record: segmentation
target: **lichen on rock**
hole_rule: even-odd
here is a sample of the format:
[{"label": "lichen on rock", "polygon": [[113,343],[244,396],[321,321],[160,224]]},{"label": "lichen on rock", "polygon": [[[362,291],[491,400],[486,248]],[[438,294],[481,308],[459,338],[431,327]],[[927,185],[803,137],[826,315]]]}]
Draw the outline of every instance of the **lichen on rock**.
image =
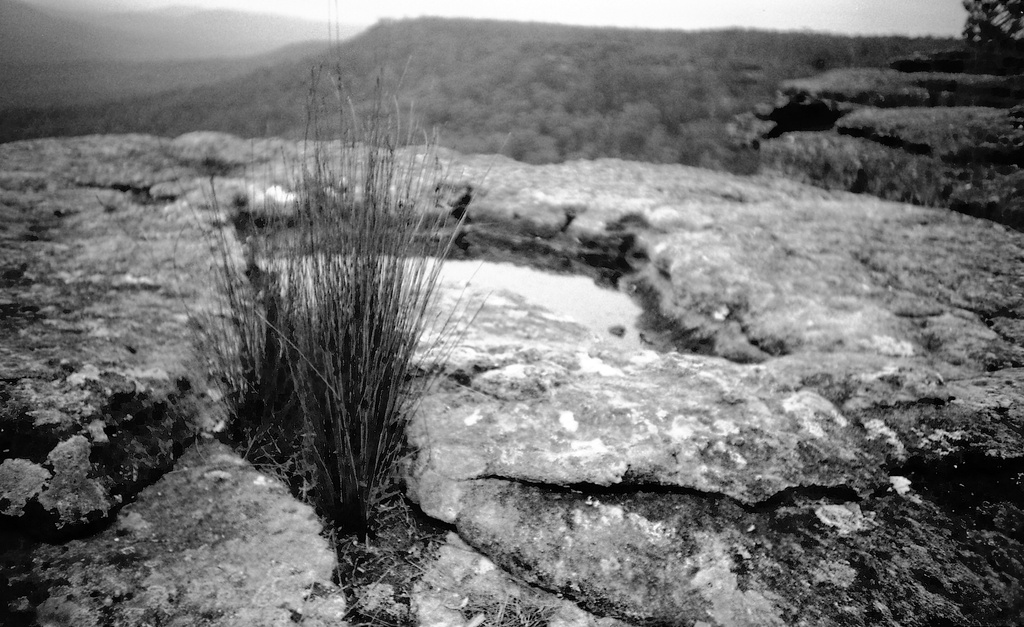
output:
[{"label": "lichen on rock", "polygon": [[74,436],[55,447],[47,457],[46,463],[52,470],[52,478],[39,496],[39,503],[48,514],[55,520],[54,527],[59,533],[66,526],[86,525],[101,519],[107,515],[112,505],[103,486],[92,476],[90,458],[91,444],[84,436]]},{"label": "lichen on rock", "polygon": [[40,465],[24,459],[10,458],[0,463],[0,514],[7,516],[23,516],[25,505],[39,496],[47,485],[52,476],[48,470]]}]

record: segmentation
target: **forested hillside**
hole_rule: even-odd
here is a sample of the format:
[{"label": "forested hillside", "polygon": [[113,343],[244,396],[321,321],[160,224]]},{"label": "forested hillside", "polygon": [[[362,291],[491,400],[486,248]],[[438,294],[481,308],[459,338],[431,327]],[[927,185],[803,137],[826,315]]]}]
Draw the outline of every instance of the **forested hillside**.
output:
[{"label": "forested hillside", "polygon": [[197,129],[225,131],[247,137],[269,135],[300,137],[305,133],[311,68],[319,65],[338,66],[347,93],[357,103],[371,90],[383,67],[385,80],[400,84],[404,107],[412,106],[420,123],[440,130],[442,143],[465,152],[502,152],[514,158],[535,163],[606,156],[743,169],[739,156],[727,146],[727,126],[733,116],[769,100],[782,80],[846,66],[883,66],[896,56],[951,47],[956,40],[888,37],[848,37],[820,34],[733,30],[701,32],[633,30],[505,22],[426,18],[382,22],[326,55],[278,65],[211,86],[90,106],[0,110],[0,142],[29,137],[137,131],[170,136]]}]

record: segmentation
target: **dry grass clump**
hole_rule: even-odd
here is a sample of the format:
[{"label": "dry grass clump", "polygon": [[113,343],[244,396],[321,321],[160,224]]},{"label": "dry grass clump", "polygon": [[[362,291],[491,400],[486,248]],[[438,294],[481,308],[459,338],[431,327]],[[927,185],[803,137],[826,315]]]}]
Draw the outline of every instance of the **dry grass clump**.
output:
[{"label": "dry grass clump", "polygon": [[[332,109],[321,100],[310,105],[311,137],[307,143],[307,158],[296,185],[297,203],[288,221],[267,222],[278,226],[248,229],[244,255],[235,248],[229,233],[221,232],[217,245],[224,309],[204,335],[221,375],[232,420],[231,433],[256,462],[273,463],[291,478],[292,485],[340,529],[365,538],[370,530],[374,507],[388,491],[395,464],[403,450],[405,424],[455,337],[455,312],[439,312],[434,303],[442,263],[449,253],[457,226],[446,211],[434,211],[433,194],[444,171],[429,140],[426,151],[399,151],[400,145],[413,143],[411,133],[402,134],[399,114],[388,106],[390,99],[379,84],[372,109],[358,113],[338,99]],[[329,141],[322,129],[326,111],[336,115],[331,128],[342,128],[340,140]]]}]

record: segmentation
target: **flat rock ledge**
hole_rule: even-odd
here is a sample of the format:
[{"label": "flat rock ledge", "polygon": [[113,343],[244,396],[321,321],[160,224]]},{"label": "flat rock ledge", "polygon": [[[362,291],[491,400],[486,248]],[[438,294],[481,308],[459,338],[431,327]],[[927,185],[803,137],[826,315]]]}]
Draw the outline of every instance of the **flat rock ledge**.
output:
[{"label": "flat rock ledge", "polygon": [[612,618],[598,618],[582,610],[573,603],[559,596],[539,589],[522,580],[516,579],[461,540],[457,534],[449,533],[435,558],[430,561],[422,577],[415,585],[411,596],[416,622],[421,627],[463,627],[473,621],[484,621],[483,624],[545,624],[551,627],[626,627],[625,623]]},{"label": "flat rock ledge", "polygon": [[[409,495],[430,515],[454,525],[460,538],[518,580],[578,605],[592,621],[601,617],[639,625],[917,625],[942,624],[1013,624],[1021,609],[1020,511],[1012,499],[984,505],[992,518],[983,523],[964,511],[965,503],[998,497],[965,469],[959,501],[944,491],[971,441],[936,420],[941,412],[915,424],[916,437],[904,437],[906,425],[888,426],[885,412],[845,412],[812,387],[794,388],[789,362],[742,366],[720,358],[648,352],[624,355],[563,322],[541,335],[535,330],[550,314],[523,304],[516,328],[534,329],[528,339],[503,326],[504,298],[492,295],[449,366],[460,384],[426,399],[410,431],[411,443],[420,450],[410,469]],[[942,389],[963,395],[960,408],[980,418],[1011,397],[1016,408],[1020,374],[1016,369],[984,382]],[[984,482],[1001,474],[1001,456],[992,448],[987,466]],[[1016,482],[1011,470],[1000,485]]]},{"label": "flat rock ledge", "polygon": [[[595,489],[650,486],[723,495],[753,506],[786,491],[841,489],[847,495],[868,495],[888,483],[884,460],[898,452],[898,444],[843,416],[831,402],[812,390],[788,390],[763,367],[743,367],[723,359],[645,352],[625,359],[613,353],[574,354],[566,365],[520,354],[518,360],[480,375],[481,385],[500,384],[493,399],[468,401],[459,393],[436,395],[425,402],[410,434],[413,444],[430,452],[418,458],[416,491],[429,514],[451,523],[460,515],[458,490],[468,479],[495,478],[568,487],[585,486]],[[523,345],[505,347],[512,359]],[[499,356],[493,347],[488,356]]]},{"label": "flat rock ledge", "polygon": [[132,135],[33,141],[0,145],[0,442],[0,623],[40,625],[238,625],[343,624],[346,601],[331,581],[336,558],[312,510],[294,500],[279,481],[259,473],[225,447],[206,440],[224,421],[208,356],[196,351],[196,320],[219,311],[211,236],[232,226],[213,200],[251,192],[233,172],[253,164],[245,155],[210,155],[207,136],[201,134],[174,140]]},{"label": "flat rock ledge", "polygon": [[209,624],[243,627],[342,625],[346,609],[343,593],[330,581],[336,561],[333,548],[321,534],[322,527],[312,508],[296,501],[281,480],[258,472],[224,445],[210,442],[191,447],[166,476],[142,491],[134,502],[122,509],[115,523],[96,536],[59,545],[41,544],[21,554],[21,561],[3,565],[16,591],[22,594],[11,604],[26,611],[13,617],[46,625],[133,627],[141,625],[186,625]]},{"label": "flat rock ledge", "polygon": [[664,326],[647,330],[652,345],[688,348],[679,354],[626,350],[514,294],[491,294],[447,367],[452,383],[424,402],[409,431],[417,453],[409,468],[409,494],[429,514],[454,525],[460,539],[519,580],[572,601],[590,614],[636,625],[1006,625],[1024,622],[1024,439],[1024,326],[1024,237],[1004,227],[944,211],[679,168],[605,161],[532,167],[493,161],[483,183],[486,159],[468,158],[462,173],[483,193],[478,215],[539,223],[564,221],[566,206],[578,216],[566,230],[581,240],[629,227],[645,260],[625,282],[644,297]]},{"label": "flat rock ledge", "polygon": [[[456,532],[419,582],[413,606],[422,624],[471,624],[500,598],[509,610],[540,611],[552,624],[674,626],[1012,625],[1024,623],[1024,237],[999,225],[951,213],[810,188],[787,181],[609,160],[532,167],[500,158],[452,156],[452,166],[474,190],[468,257],[504,247],[508,256],[567,255],[545,265],[593,265],[645,299],[648,342],[669,352],[627,350],[515,293],[491,294],[410,427],[409,496]],[[174,140],[129,136],[45,140],[0,146],[0,281],[0,430],[0,509],[8,523],[66,543],[42,548],[15,570],[18,551],[5,550],[6,572],[33,573],[11,583],[25,604],[60,624],[194,624],[197,610],[208,624],[334,623],[342,609],[328,583],[329,560],[307,511],[255,472],[203,444],[154,485],[195,438],[218,420],[180,303],[213,308],[201,234],[231,218],[210,209],[209,199],[248,194],[242,168],[257,160],[268,186],[288,184],[282,156],[301,154],[297,145],[196,134]],[[248,614],[230,594],[234,586],[261,600],[260,568],[288,583]],[[240,565],[232,556],[250,552],[260,529],[270,529],[265,552],[260,567]],[[303,532],[277,538],[276,520]],[[209,584],[191,584],[191,570],[213,576]],[[36,585],[60,592],[36,599]],[[130,539],[138,554],[119,552]]]},{"label": "flat rock ledge", "polygon": [[0,397],[0,520],[51,541],[89,534],[104,525],[123,504],[166,472],[196,434],[217,422],[216,405],[209,394],[208,365],[193,352],[189,315],[213,305],[208,238],[213,220],[196,207],[151,195],[150,190],[196,172],[193,162],[179,155],[169,141],[141,135],[33,141],[0,146]]}]

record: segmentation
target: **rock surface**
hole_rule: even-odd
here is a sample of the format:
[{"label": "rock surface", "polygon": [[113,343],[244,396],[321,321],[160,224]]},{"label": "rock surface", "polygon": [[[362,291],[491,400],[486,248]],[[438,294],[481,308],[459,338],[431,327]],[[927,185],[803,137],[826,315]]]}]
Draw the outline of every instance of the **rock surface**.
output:
[{"label": "rock surface", "polygon": [[[169,474],[141,492],[135,501],[122,510],[117,522],[96,536],[59,545],[38,545],[22,554],[19,564],[9,552],[4,566],[13,587],[22,596],[14,602],[26,608],[37,605],[34,618],[40,625],[113,626],[133,627],[148,624],[187,625],[211,624],[243,627],[299,625],[341,625],[346,611],[344,599],[330,581],[336,558],[311,507],[296,502],[281,481],[260,473],[223,445],[207,443],[190,448]],[[11,624],[33,618],[27,613],[14,616]]]},{"label": "rock surface", "polygon": [[[453,169],[474,189],[461,254],[586,272],[635,293],[648,307],[641,325],[652,350],[626,350],[518,293],[491,293],[410,427],[409,496],[457,533],[419,583],[415,604],[421,624],[457,624],[487,613],[471,604],[503,594],[508,608],[543,609],[554,596],[565,625],[1013,625],[1024,620],[1024,238],[1003,226],[957,214],[802,186],[783,180],[607,160],[529,167],[499,157],[452,157]],[[185,326],[174,326],[164,279],[152,279],[160,288],[121,290],[151,308],[123,314],[125,295],[110,286],[126,274],[148,277],[146,256],[128,248],[133,241],[162,242],[198,213],[200,225],[227,224],[233,216],[206,208],[213,193],[241,212],[255,207],[244,178],[235,178],[246,158],[265,168],[267,187],[288,184],[282,156],[298,154],[298,147],[204,134],[169,141],[148,138],[87,138],[0,146],[16,192],[4,189],[18,256],[4,257],[16,316],[5,322],[4,365],[22,370],[3,379],[6,424],[31,425],[0,460],[1,508],[11,517],[44,505],[87,521],[119,493],[106,487],[117,474],[92,460],[152,403],[191,426],[159,441],[185,443],[215,418],[204,414],[205,385],[189,365]],[[71,586],[73,598],[81,598],[84,620],[134,604],[104,577],[137,587],[164,569],[180,595],[144,605],[213,624],[248,616],[221,608],[187,582],[152,539],[165,531],[142,524],[173,494],[182,506],[163,514],[212,522],[196,533],[196,573],[213,571],[263,514],[250,506],[220,508],[194,493],[224,496],[258,479],[244,466],[204,466],[192,456],[92,540],[71,540],[97,578],[65,583],[57,574],[72,554],[53,546],[52,556],[32,565],[50,587]],[[81,221],[49,231],[55,241],[19,239],[64,193],[85,213]],[[164,233],[69,249],[85,233],[110,233],[121,211],[146,228],[132,233]],[[117,210],[97,209],[76,181],[103,181],[130,190],[116,192]],[[138,581],[111,556],[128,537],[146,549]],[[32,295],[46,294],[104,322],[98,339],[72,325],[85,321]],[[261,608],[253,620],[297,620],[295,598]],[[68,410],[86,393],[105,400],[127,394],[131,407]],[[103,279],[63,286],[54,277],[78,265]],[[26,601],[55,616],[70,610],[60,595]],[[66,254],[60,264],[23,272],[20,265]],[[478,294],[453,284],[443,293],[450,302]],[[45,497],[50,486],[73,486],[74,498]],[[157,248],[164,260],[174,251],[188,265],[192,248]],[[177,288],[202,303],[201,280]],[[92,584],[110,597],[74,597]],[[20,384],[37,394],[10,404]],[[56,355],[71,355],[74,366],[62,371]],[[281,495],[285,515],[304,516]],[[144,444],[111,447],[115,452],[145,450]]]},{"label": "rock surface", "polygon": [[[344,612],[344,599],[302,600],[309,584],[330,585],[332,556],[310,511],[224,450],[207,446],[201,450],[227,466],[202,468],[196,454],[151,488],[200,433],[217,429],[222,416],[205,356],[194,351],[195,330],[189,316],[217,308],[208,236],[224,226],[223,216],[212,210],[211,172],[223,176],[248,160],[212,159],[187,136],[176,142],[141,135],[34,141],[0,146],[0,423],[0,563],[0,623],[61,625],[200,624],[289,624],[302,610],[322,605],[332,625]],[[230,199],[233,182],[217,180],[217,191]],[[123,504],[133,501],[126,513],[111,527]],[[64,545],[37,544],[25,535]]]},{"label": "rock surface", "polygon": [[190,438],[213,417],[204,367],[193,353],[189,341],[188,313],[211,303],[208,255],[197,214],[183,206],[155,201],[149,189],[179,179],[183,162],[170,156],[166,142],[147,136],[10,143],[0,148],[0,347],[0,515],[50,540],[71,537],[93,530],[143,487],[165,472]]},{"label": "rock surface", "polygon": [[[757,113],[760,123],[747,116],[737,124],[738,139],[759,145],[763,166],[814,184],[919,204],[948,207],[961,212],[1021,228],[1024,224],[1022,185],[1024,178],[1024,110],[1019,106],[1024,92],[1024,78],[1019,67],[1002,63],[1003,59],[965,51],[936,53],[934,63],[956,72],[929,72],[929,59],[894,63],[894,69],[837,69],[818,76],[783,82],[776,104]],[[987,67],[1001,75],[977,73]]]},{"label": "rock surface", "polygon": [[427,399],[410,432],[420,451],[412,467],[410,494],[429,514],[454,524],[461,538],[518,577],[576,602],[591,613],[643,625],[849,625],[1012,624],[1024,618],[1022,535],[1021,367],[1024,347],[1016,321],[1024,314],[1024,240],[1012,230],[949,212],[728,177],[679,168],[596,163],[490,170],[490,186],[466,177],[486,192],[476,213],[524,221],[558,220],[566,203],[583,208],[564,236],[585,241],[627,225],[645,254],[635,257],[639,272],[623,280],[649,296],[664,327],[648,331],[657,344],[687,348],[691,354],[628,353],[591,340],[585,332],[551,325],[541,304],[517,301],[511,317],[508,297],[487,301],[448,368],[460,385]]},{"label": "rock surface", "polygon": [[450,534],[414,589],[413,596],[417,625],[424,627],[463,627],[468,622],[484,620],[484,624],[544,624],[554,627],[621,627],[626,624],[611,618],[597,618],[558,596],[531,587],[523,581],[514,579],[488,559],[464,543],[454,534]]}]

